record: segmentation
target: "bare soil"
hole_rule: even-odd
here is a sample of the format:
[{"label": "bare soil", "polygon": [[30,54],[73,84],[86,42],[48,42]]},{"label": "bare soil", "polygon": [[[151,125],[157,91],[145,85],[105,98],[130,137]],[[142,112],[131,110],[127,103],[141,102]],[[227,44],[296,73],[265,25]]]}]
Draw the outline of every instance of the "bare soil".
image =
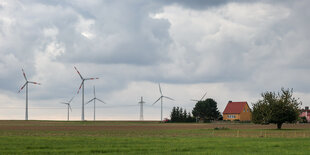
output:
[{"label": "bare soil", "polygon": [[[247,123],[248,124],[238,123],[198,123],[200,124],[192,123],[170,123],[148,122],[120,122],[122,121],[116,122],[109,121],[87,122],[77,122],[71,121],[73,122],[53,121],[0,121],[0,131],[11,130],[21,130],[26,131],[24,130],[39,131],[99,131],[106,130],[115,131],[119,130],[136,131],[162,130],[170,130],[203,129],[225,128],[232,129],[277,129],[275,124],[264,125],[260,125]],[[284,124],[282,128],[285,129],[310,129],[310,123],[306,124]]]}]

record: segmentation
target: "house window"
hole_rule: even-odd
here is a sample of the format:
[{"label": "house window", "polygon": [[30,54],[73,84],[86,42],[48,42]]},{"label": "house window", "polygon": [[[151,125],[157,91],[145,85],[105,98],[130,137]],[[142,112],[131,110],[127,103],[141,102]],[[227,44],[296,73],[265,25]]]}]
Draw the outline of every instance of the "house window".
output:
[{"label": "house window", "polygon": [[236,116],[234,115],[228,115],[228,118],[236,118]]}]

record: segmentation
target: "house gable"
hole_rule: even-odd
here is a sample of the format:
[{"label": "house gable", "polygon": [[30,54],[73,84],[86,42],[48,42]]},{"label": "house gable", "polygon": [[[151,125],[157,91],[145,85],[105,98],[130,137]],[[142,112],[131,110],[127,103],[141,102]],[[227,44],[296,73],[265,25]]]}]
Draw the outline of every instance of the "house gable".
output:
[{"label": "house gable", "polygon": [[247,102],[235,102],[229,101],[223,113],[224,114],[240,114],[243,110],[245,106],[246,104],[247,106]]},{"label": "house gable", "polygon": [[247,103],[248,102],[235,102],[229,101],[223,113],[223,119],[226,120],[235,120],[246,121],[250,121],[251,119],[251,111]]}]

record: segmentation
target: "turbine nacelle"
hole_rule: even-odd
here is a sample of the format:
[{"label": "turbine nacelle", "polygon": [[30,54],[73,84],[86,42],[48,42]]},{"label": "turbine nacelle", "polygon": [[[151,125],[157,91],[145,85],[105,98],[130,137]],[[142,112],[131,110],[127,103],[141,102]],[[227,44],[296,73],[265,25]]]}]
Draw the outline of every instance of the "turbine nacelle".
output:
[{"label": "turbine nacelle", "polygon": [[97,100],[105,104],[107,104],[105,102],[96,97],[95,85],[93,89],[94,98],[93,98],[86,103],[87,104],[95,100]]},{"label": "turbine nacelle", "polygon": [[101,100],[96,97],[96,94],[95,85],[93,90],[95,91],[93,91],[94,95],[94,98],[90,100],[85,104],[87,104],[93,101],[94,101],[94,118],[94,122],[96,119],[96,111],[95,113],[96,109],[96,102],[95,101],[98,100],[98,101],[103,103],[106,104],[105,102]]},{"label": "turbine nacelle", "polygon": [[83,78],[83,77],[75,66],[74,67],[75,71],[76,70],[82,81],[80,86],[77,92],[78,95],[80,90],[82,87],[82,113],[81,120],[84,121],[84,81],[89,80],[93,80],[98,79],[100,78]]},{"label": "turbine nacelle", "polygon": [[72,112],[71,103],[74,98],[73,96],[68,102],[61,102],[59,103],[67,105],[70,109]]},{"label": "turbine nacelle", "polygon": [[78,95],[80,90],[84,84],[84,81],[89,80],[95,80],[100,78],[95,77],[97,78],[83,78],[83,77],[75,66],[74,67],[80,77],[82,81],[79,88],[77,92]]},{"label": "turbine nacelle", "polygon": [[160,99],[161,101],[161,120],[162,122],[163,112],[163,98],[165,98],[171,100],[175,100],[167,96],[164,96],[161,89],[160,82],[159,84],[159,89],[161,96],[151,105],[153,105],[159,101]]},{"label": "turbine nacelle", "polygon": [[168,100],[173,100],[174,102],[174,99],[167,96],[164,96],[161,89],[160,82],[159,85],[159,89],[161,96],[151,105],[153,105],[163,98],[170,99]]},{"label": "turbine nacelle", "polygon": [[25,120],[28,120],[28,85],[29,83],[38,85],[42,85],[41,84],[37,82],[29,81],[28,80],[23,68],[22,69],[23,76],[26,82],[25,83],[19,90],[18,93],[20,93],[26,86],[26,109],[25,116]]},{"label": "turbine nacelle", "polygon": [[24,69],[22,69],[23,75],[26,82],[25,83],[19,90],[18,93],[20,93],[27,84],[28,86],[28,83],[39,85],[41,85],[41,83],[30,81],[29,82],[24,71]]}]

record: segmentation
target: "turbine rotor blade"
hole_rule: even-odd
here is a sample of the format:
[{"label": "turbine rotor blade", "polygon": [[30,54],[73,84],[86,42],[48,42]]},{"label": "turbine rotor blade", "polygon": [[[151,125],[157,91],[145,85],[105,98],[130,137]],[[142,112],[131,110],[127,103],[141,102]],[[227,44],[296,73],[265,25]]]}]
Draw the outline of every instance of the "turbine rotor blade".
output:
[{"label": "turbine rotor blade", "polygon": [[107,104],[105,102],[97,98],[96,97],[97,100],[105,104]]},{"label": "turbine rotor blade", "polygon": [[159,82],[159,90],[161,95],[163,96],[160,84]]},{"label": "turbine rotor blade", "polygon": [[84,82],[83,80],[77,92],[78,95],[79,93],[79,92]]},{"label": "turbine rotor blade", "polygon": [[95,98],[94,98],[90,100],[86,103],[87,104],[93,101]]},{"label": "turbine rotor blade", "polygon": [[163,96],[163,97],[174,101],[175,100],[171,98],[166,96]]},{"label": "turbine rotor blade", "polygon": [[205,96],[206,96],[207,92],[206,92],[200,100],[201,102]]},{"label": "turbine rotor blade", "polygon": [[27,83],[38,84],[36,85],[41,85],[41,83],[35,82],[28,81],[30,82]]},{"label": "turbine rotor blade", "polygon": [[71,103],[74,97],[74,95],[69,101],[68,103]]},{"label": "turbine rotor blade", "polygon": [[100,78],[85,78],[85,80],[95,80]]},{"label": "turbine rotor blade", "polygon": [[23,75],[26,81],[28,81],[25,73],[23,67],[22,69]]},{"label": "turbine rotor blade", "polygon": [[94,92],[94,97],[96,97],[95,90],[95,85],[94,87],[94,91],[93,94]]},{"label": "turbine rotor blade", "polygon": [[59,103],[68,105],[68,103],[66,102],[61,102]]},{"label": "turbine rotor blade", "polygon": [[82,80],[83,80],[83,77],[82,76],[76,67],[74,66],[75,69],[79,75]]},{"label": "turbine rotor blade", "polygon": [[200,100],[191,99],[191,101],[199,102],[198,101]]},{"label": "turbine rotor blade", "polygon": [[72,109],[70,104],[68,104],[70,110],[72,113]]},{"label": "turbine rotor blade", "polygon": [[20,88],[20,90],[18,92],[19,94],[21,90],[26,86],[28,82],[27,82]]},{"label": "turbine rotor blade", "polygon": [[153,105],[159,101],[163,96],[162,96],[156,100],[152,105]]}]

